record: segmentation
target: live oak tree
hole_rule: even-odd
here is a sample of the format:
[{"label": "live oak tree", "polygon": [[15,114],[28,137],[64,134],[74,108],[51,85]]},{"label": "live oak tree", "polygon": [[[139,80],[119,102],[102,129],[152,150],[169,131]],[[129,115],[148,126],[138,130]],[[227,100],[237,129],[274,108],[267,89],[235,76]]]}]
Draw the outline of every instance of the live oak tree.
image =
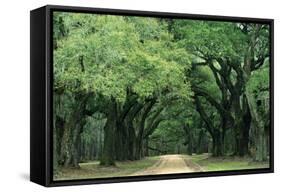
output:
[{"label": "live oak tree", "polygon": [[[179,21],[174,28],[179,30],[175,32],[176,38],[180,40],[187,50],[191,52],[195,55],[194,67],[208,66],[212,72],[221,94],[219,98],[213,96],[209,93],[195,86],[194,89],[195,95],[203,97],[213,106],[217,109],[218,113],[221,114],[222,138],[220,143],[223,142],[223,138],[227,127],[234,127],[235,139],[236,144],[234,154],[242,156],[248,154],[249,134],[251,123],[251,111],[245,91],[246,85],[252,73],[263,65],[265,60],[269,56],[268,37],[268,26],[260,24],[227,23],[219,22]],[[211,125],[202,111],[201,107],[196,107],[207,124]],[[196,105],[198,106],[200,101],[197,96]],[[218,155],[223,155],[220,151]]]},{"label": "live oak tree", "polygon": [[[116,161],[137,160],[152,154],[179,153],[195,153],[211,152],[213,156],[237,155],[244,156],[250,154],[257,161],[267,160],[268,151],[269,109],[269,30],[267,25],[246,23],[181,20],[118,16],[78,13],[54,13],[53,27],[54,69],[54,120],[53,124],[54,166],[55,171],[61,167],[79,167],[79,161],[98,160],[102,166],[114,166]],[[253,152],[249,153],[254,148]]]},{"label": "live oak tree", "polygon": [[[142,139],[142,131],[144,128],[144,122],[148,113],[156,102],[159,96],[172,92],[176,96],[184,98],[188,98],[191,94],[190,88],[184,73],[185,68],[178,64],[180,62],[188,62],[188,57],[183,49],[179,49],[170,41],[171,37],[165,31],[161,33],[161,29],[167,27],[155,19],[147,20],[140,18],[136,21],[128,21],[121,17],[84,15],[86,14],[74,15],[68,14],[65,18],[65,23],[68,33],[67,37],[57,40],[54,61],[56,67],[55,74],[56,88],[61,89],[65,92],[69,91],[73,95],[75,107],[64,127],[64,133],[62,139],[61,151],[60,152],[65,166],[69,165],[73,155],[74,142],[81,131],[77,130],[77,126],[84,126],[79,123],[81,120],[79,116],[83,116],[82,109],[85,113],[99,111],[105,114],[107,119],[104,129],[104,144],[101,160],[101,165],[114,165],[115,158],[122,159],[129,159],[133,160],[140,157],[134,150],[140,151],[137,146]],[[87,101],[90,97],[97,97],[102,104],[94,109],[87,109]],[[127,150],[121,148],[117,150],[116,146],[121,147],[123,144],[116,145],[119,139],[124,143],[124,140],[132,140],[127,146],[129,153],[126,157],[119,155]],[[140,133],[136,134],[135,128],[132,124],[134,119],[138,113],[143,113],[142,119],[138,128]],[[165,48],[170,50],[172,48],[176,54],[166,54]],[[128,138],[118,138],[119,134],[124,137],[124,132],[128,132]],[[149,35],[141,29],[145,29],[150,30]]]}]

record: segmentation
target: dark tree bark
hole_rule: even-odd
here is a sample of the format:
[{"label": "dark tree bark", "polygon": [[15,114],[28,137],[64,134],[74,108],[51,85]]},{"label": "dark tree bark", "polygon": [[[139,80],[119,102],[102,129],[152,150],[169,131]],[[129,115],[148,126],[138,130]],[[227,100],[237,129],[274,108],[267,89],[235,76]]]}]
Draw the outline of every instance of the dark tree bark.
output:
[{"label": "dark tree bark", "polygon": [[252,129],[255,146],[255,151],[253,159],[259,162],[268,160],[267,159],[267,157],[269,152],[269,148],[268,144],[269,132],[268,134],[270,124],[269,121],[271,120],[265,121],[263,117],[264,114],[260,114],[262,113],[266,113],[266,116],[269,117],[269,111],[264,111],[262,112],[258,110],[257,103],[254,97],[253,93],[252,93],[247,90],[247,96],[249,103],[250,111],[252,116],[252,120],[253,124]]},{"label": "dark tree bark", "polygon": [[201,105],[199,97],[195,95],[195,103],[196,109],[205,123],[207,131],[209,132],[212,138],[212,155],[215,156],[220,156],[224,155],[223,150],[224,142],[223,138],[224,138],[223,134],[222,129],[215,127],[212,122],[212,119],[210,119]]},{"label": "dark tree bark", "polygon": [[187,137],[186,139],[186,143],[185,143],[187,146],[187,153],[188,155],[192,155],[193,151],[193,137],[192,130],[186,123],[183,127],[184,130]]},{"label": "dark tree bark", "polygon": [[[218,70],[214,65],[214,61],[210,58],[203,64],[208,66],[212,72],[216,82],[221,94],[221,98],[218,100],[212,96],[207,92],[203,89],[194,84],[193,84],[192,88],[197,98],[198,97],[204,97],[209,104],[215,108],[220,116],[220,127],[213,127],[211,122],[207,122],[208,117],[207,114],[202,111],[203,110],[202,106],[196,109],[202,118],[202,115],[205,116],[203,119],[205,123],[209,123],[207,130],[211,134],[213,142],[213,155],[219,156],[223,155],[225,150],[224,141],[225,134],[227,130],[233,127],[234,120],[232,116],[231,110],[232,102],[227,85],[230,83],[230,79],[231,67],[225,63],[226,61],[222,59],[217,59],[221,67]],[[196,105],[200,104],[200,100]],[[201,111],[202,112],[198,111],[201,107]],[[193,68],[194,69],[196,65],[194,65]]]},{"label": "dark tree bark", "polygon": [[69,121],[66,122],[64,127],[64,131],[62,137],[60,153],[60,160],[62,163],[64,167],[78,167],[78,162],[76,161],[77,157],[76,158],[77,154],[76,152],[77,148],[77,139],[80,135],[79,134],[83,125],[81,125],[81,122],[84,117],[84,113],[86,106],[88,95],[77,95],[76,102],[77,103],[74,109],[69,118]]},{"label": "dark tree bark", "polygon": [[204,140],[203,138],[205,134],[203,129],[201,129],[199,133],[198,138],[196,144],[197,145],[196,150],[196,154],[202,154],[204,151],[204,144],[203,140]]},{"label": "dark tree bark", "polygon": [[115,159],[121,161],[130,159],[129,158],[129,148],[131,140],[130,135],[134,135],[133,134],[130,129],[132,128],[132,122],[135,116],[138,112],[140,110],[141,110],[142,105],[137,102],[137,96],[133,94],[128,90],[127,92],[127,96],[125,104],[121,107],[119,106],[117,122],[117,126],[115,142],[116,142]]},{"label": "dark tree bark", "polygon": [[130,160],[135,160],[136,158],[136,144],[137,146],[136,139],[137,137],[135,128],[133,124],[133,121],[137,114],[141,111],[144,106],[144,104],[138,103],[136,103],[129,113],[125,119],[125,126],[127,130],[128,134],[128,138],[126,139],[128,140],[127,147],[128,148],[127,153],[127,159]]},{"label": "dark tree bark", "polygon": [[107,119],[106,124],[104,128],[104,140],[103,151],[100,162],[100,165],[107,166],[115,166],[115,138],[117,123],[117,104],[115,100],[113,99],[112,98],[108,105],[107,115]]},{"label": "dark tree bark", "polygon": [[138,127],[136,127],[136,128],[138,132],[136,136],[136,155],[135,159],[139,159],[142,158],[142,154],[143,146],[144,135],[145,123],[150,111],[151,111],[153,107],[156,102],[156,99],[153,99],[150,101],[145,105],[143,110],[140,116],[140,121],[139,119]]}]

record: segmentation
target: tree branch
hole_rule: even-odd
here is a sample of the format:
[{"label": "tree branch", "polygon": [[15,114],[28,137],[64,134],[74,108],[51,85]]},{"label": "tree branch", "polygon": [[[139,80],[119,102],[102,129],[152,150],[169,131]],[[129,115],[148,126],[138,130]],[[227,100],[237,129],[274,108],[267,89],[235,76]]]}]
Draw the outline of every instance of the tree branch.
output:
[{"label": "tree branch", "polygon": [[211,135],[213,136],[214,132],[213,133],[214,128],[206,113],[202,107],[199,99],[198,96],[195,96],[195,102],[196,108],[201,117],[205,123],[206,124],[206,128]]}]

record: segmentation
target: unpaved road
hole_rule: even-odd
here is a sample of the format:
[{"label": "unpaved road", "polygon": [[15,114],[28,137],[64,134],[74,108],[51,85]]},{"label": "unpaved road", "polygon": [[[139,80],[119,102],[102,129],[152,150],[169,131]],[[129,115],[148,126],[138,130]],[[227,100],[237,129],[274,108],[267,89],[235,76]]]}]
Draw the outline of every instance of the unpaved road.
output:
[{"label": "unpaved road", "polygon": [[182,173],[194,172],[198,172],[202,171],[202,170],[199,165],[195,164],[189,159],[187,155],[182,155],[174,154],[172,155],[164,155],[160,157],[159,161],[158,161],[152,166],[144,170],[136,172],[132,175],[146,175],[163,174]]}]

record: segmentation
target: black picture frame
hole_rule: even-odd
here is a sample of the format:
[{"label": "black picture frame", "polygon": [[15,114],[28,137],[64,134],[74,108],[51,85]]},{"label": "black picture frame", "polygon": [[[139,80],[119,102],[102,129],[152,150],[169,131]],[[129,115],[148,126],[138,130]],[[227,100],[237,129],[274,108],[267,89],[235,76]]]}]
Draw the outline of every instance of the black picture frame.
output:
[{"label": "black picture frame", "polygon": [[[161,12],[109,9],[98,8],[78,7],[50,5],[49,5],[30,11],[30,86],[30,175],[31,181],[44,186],[52,186],[75,185],[120,182],[126,182],[171,179],[204,177],[217,176],[238,175],[264,173],[274,173],[274,89],[274,80],[273,76],[274,72],[274,19],[268,19],[220,16]],[[52,178],[52,101],[53,68],[52,64],[53,60],[52,39],[52,19],[53,11],[93,13],[119,15],[151,17],[172,18],[179,18],[199,20],[220,21],[245,22],[261,23],[270,25],[270,113],[270,168],[226,171],[204,172],[177,174],[158,175],[148,176],[134,176],[107,178],[55,181]]]}]

